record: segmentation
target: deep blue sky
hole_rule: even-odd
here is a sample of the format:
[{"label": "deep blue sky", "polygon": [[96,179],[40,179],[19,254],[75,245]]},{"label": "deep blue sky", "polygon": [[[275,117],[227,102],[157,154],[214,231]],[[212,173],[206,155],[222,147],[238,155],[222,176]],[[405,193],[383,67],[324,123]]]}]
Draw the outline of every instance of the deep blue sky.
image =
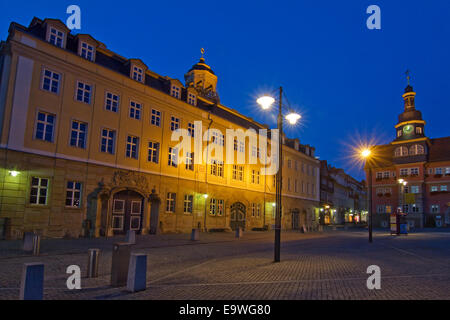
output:
[{"label": "deep blue sky", "polygon": [[[14,21],[28,26],[33,16],[58,18],[65,22],[67,18],[66,9],[69,4],[78,4],[82,11],[82,33],[89,33],[122,56],[140,58],[155,72],[182,80],[185,72],[199,59],[201,46],[206,49],[206,60],[218,76],[218,89],[222,103],[271,126],[275,126],[274,116],[259,111],[253,102],[259,94],[282,85],[291,104],[301,110],[303,117],[301,127],[286,129],[288,136],[300,138],[301,142],[315,146],[321,159],[326,159],[334,165],[345,169],[358,178],[363,178],[362,170],[351,166],[347,158],[351,151],[349,147],[357,137],[373,137],[382,143],[389,143],[396,135],[393,128],[403,107],[401,95],[406,84],[405,69],[411,69],[413,87],[417,93],[416,104],[427,122],[426,133],[429,137],[449,136],[450,88],[450,1],[397,0],[393,1],[213,1],[128,1],[116,4],[112,1],[0,1],[0,39],[6,40],[9,23]],[[381,9],[381,30],[367,30],[366,25],[366,7],[376,3]]]}]

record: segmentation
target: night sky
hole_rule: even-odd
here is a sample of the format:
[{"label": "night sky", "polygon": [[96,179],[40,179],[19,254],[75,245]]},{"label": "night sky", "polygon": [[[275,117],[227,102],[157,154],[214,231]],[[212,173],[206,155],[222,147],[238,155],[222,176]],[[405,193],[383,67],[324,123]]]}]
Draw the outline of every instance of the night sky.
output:
[{"label": "night sky", "polygon": [[[155,72],[185,81],[183,76],[200,57],[200,48],[206,48],[206,61],[218,76],[218,90],[223,104],[272,127],[276,125],[274,112],[261,112],[254,101],[260,95],[283,86],[291,106],[300,111],[303,117],[300,126],[286,128],[287,136],[299,138],[302,143],[313,145],[320,159],[327,159],[332,165],[344,168],[360,180],[364,172],[347,161],[353,144],[361,139],[375,139],[379,143],[387,143],[394,139],[397,116],[403,110],[402,94],[406,84],[405,70],[411,70],[411,83],[417,93],[416,104],[427,122],[425,133],[431,138],[449,136],[450,50],[450,1],[281,1],[127,1],[115,6],[113,1],[8,1],[0,0],[0,39],[6,40],[9,23],[15,21],[27,26],[33,17],[67,19],[66,8],[72,4],[80,5],[82,13],[82,29],[72,33],[88,33],[112,50],[127,58],[140,58]],[[368,30],[366,26],[366,7],[376,3],[381,9],[381,30]]]}]

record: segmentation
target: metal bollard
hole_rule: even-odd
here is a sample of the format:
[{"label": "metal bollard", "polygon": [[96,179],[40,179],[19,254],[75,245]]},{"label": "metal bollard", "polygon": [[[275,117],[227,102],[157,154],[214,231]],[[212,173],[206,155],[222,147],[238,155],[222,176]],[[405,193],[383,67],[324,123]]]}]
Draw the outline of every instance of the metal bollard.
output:
[{"label": "metal bollard", "polygon": [[147,255],[138,253],[132,253],[130,259],[128,271],[127,288],[128,292],[133,292],[142,291],[146,289],[146,283],[147,261]]},{"label": "metal bollard", "polygon": [[25,263],[23,266],[20,293],[20,300],[43,300],[44,269],[44,263]]},{"label": "metal bollard", "polygon": [[90,278],[94,278],[98,277],[98,270],[100,253],[100,249],[89,249],[88,252],[88,264],[87,277]]},{"label": "metal bollard", "polygon": [[199,239],[199,234],[200,230],[198,229],[192,229],[191,237],[191,241],[198,241]]},{"label": "metal bollard", "polygon": [[33,239],[35,234],[32,232],[24,232],[23,239],[23,250],[29,252],[31,252],[33,249]]},{"label": "metal bollard", "polygon": [[32,251],[35,256],[39,255],[40,251],[40,242],[41,238],[40,235],[36,235],[36,233],[33,237],[33,246]]},{"label": "metal bollard", "polygon": [[121,243],[117,243],[113,245],[112,259],[111,270],[111,286],[116,287],[124,286],[127,282],[129,262],[132,244],[123,242]]},{"label": "metal bollard", "polygon": [[237,227],[236,230],[236,232],[235,237],[239,239],[240,238],[243,236],[243,229],[241,227]]}]

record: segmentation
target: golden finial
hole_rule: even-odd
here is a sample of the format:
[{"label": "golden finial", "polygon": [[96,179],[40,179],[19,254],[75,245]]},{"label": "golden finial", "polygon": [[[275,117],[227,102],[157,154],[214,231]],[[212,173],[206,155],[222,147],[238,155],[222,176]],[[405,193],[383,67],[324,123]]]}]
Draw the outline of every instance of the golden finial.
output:
[{"label": "golden finial", "polygon": [[205,49],[203,48],[201,48],[200,52],[201,50],[201,59],[205,59],[204,58]]},{"label": "golden finial", "polygon": [[410,84],[410,71],[408,70],[407,69],[405,73],[408,83],[408,87]]}]

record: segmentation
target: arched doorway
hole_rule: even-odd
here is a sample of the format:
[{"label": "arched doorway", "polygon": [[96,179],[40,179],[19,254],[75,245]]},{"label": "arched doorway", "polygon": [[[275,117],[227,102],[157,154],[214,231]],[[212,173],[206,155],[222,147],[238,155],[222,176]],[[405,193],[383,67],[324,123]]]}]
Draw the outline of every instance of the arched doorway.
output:
[{"label": "arched doorway", "polygon": [[240,227],[245,230],[246,220],[246,208],[242,203],[238,202],[237,202],[232,205],[231,206],[230,223],[230,227],[233,231],[234,230],[238,227]]},{"label": "arched doorway", "polygon": [[129,230],[133,230],[137,233],[140,233],[142,229],[143,212],[144,202],[144,198],[138,193],[134,191],[129,190],[125,190],[115,194],[113,197],[112,210],[112,229],[114,234],[124,234]]}]

